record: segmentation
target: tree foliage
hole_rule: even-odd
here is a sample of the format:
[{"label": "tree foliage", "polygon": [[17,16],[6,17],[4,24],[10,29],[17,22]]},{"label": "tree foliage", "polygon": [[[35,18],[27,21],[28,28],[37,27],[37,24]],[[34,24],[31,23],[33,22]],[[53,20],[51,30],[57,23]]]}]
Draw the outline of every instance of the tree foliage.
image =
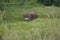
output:
[{"label": "tree foliage", "polygon": [[35,4],[39,5],[37,4],[42,4],[46,6],[51,6],[52,5],[56,6],[60,6],[60,0],[0,0],[0,10],[2,10],[6,2],[8,5],[9,3],[12,4],[22,6],[23,5],[27,6],[32,5],[37,5]]},{"label": "tree foliage", "polygon": [[38,2],[44,5],[49,6],[53,5],[56,6],[60,6],[60,0],[38,0]]}]

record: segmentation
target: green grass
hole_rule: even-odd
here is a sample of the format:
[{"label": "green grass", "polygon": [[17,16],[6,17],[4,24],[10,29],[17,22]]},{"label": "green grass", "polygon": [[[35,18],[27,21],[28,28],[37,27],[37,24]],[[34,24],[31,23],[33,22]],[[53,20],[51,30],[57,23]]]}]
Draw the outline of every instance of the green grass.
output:
[{"label": "green grass", "polygon": [[23,19],[23,15],[28,12],[36,12],[38,14],[39,18],[54,18],[52,17],[56,18],[60,18],[60,10],[59,12],[60,8],[58,7],[53,7],[55,6],[47,7],[43,6],[39,7],[41,6],[35,7],[30,7],[32,8],[27,7],[19,8],[21,7],[13,6],[9,6],[5,9],[7,9],[3,17],[3,20],[6,21],[6,20],[9,21],[22,21]]},{"label": "green grass", "polygon": [[[4,19],[3,23],[0,23],[0,34],[2,37],[2,39],[0,40],[4,39],[2,40],[60,40],[60,33],[59,35],[60,31],[60,14],[59,16],[60,12],[60,10],[59,12],[60,8],[58,7],[52,7],[54,6],[48,7],[43,6],[45,7],[38,7],[26,8],[22,8],[11,6],[10,7],[9,6],[5,12],[5,16],[4,14],[3,21]],[[36,19],[29,22],[23,21],[23,14],[27,12],[37,12],[37,13],[39,17]]]},{"label": "green grass", "polygon": [[[8,23],[8,24],[6,23],[6,24],[4,24],[4,28],[6,28],[4,31],[5,31],[5,33],[4,34],[6,35],[3,35],[3,39],[4,37],[8,37],[9,38],[9,40],[59,40],[60,39],[60,35],[59,35],[60,31],[59,30],[60,30],[60,26],[59,26],[60,25],[60,21],[59,21],[60,19],[44,19],[43,17],[42,19],[39,18],[32,21],[31,22],[25,22],[26,21],[14,22],[14,23]],[[5,34],[6,32],[7,34]],[[7,25],[6,24],[7,24]],[[7,35],[8,34],[8,35]]]}]

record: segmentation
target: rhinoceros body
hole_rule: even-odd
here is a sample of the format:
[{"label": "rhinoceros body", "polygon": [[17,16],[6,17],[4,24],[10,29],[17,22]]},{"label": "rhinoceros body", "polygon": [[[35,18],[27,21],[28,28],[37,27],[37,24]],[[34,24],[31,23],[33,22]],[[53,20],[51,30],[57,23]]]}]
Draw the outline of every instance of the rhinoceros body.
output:
[{"label": "rhinoceros body", "polygon": [[26,21],[30,21],[34,19],[38,18],[38,17],[37,13],[28,13],[24,15],[24,20]]}]

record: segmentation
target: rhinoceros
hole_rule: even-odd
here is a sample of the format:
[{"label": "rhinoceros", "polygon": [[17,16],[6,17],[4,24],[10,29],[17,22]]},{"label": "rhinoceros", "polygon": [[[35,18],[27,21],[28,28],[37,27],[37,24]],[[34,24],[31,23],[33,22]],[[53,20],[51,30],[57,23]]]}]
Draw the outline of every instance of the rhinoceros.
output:
[{"label": "rhinoceros", "polygon": [[34,19],[38,18],[38,17],[37,13],[31,12],[27,13],[24,15],[24,20],[26,21],[30,21]]}]

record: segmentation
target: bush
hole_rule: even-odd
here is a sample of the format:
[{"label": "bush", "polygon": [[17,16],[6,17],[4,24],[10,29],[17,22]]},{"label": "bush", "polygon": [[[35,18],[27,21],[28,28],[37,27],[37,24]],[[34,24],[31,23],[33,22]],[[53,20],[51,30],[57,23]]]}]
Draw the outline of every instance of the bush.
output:
[{"label": "bush", "polygon": [[52,5],[56,6],[60,6],[60,0],[38,0],[38,2],[46,6],[51,6]]}]

